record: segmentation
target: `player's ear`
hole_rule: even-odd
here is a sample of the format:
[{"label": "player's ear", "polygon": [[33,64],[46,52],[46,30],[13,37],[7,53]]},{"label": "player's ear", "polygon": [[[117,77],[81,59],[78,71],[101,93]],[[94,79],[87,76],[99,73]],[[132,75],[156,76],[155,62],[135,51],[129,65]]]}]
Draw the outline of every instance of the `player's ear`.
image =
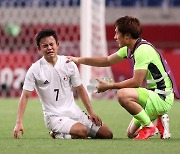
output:
[{"label": "player's ear", "polygon": [[58,41],[57,44],[58,48],[60,45],[60,43]]},{"label": "player's ear", "polygon": [[132,36],[128,33],[126,35],[125,33],[125,38],[128,39]]},{"label": "player's ear", "polygon": [[37,50],[40,51],[40,46],[37,46]]}]

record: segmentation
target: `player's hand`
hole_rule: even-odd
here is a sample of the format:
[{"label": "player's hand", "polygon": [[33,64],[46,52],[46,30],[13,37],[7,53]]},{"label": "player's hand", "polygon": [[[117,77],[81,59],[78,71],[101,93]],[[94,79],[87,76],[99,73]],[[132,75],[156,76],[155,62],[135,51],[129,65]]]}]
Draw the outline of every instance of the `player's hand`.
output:
[{"label": "player's hand", "polygon": [[22,135],[24,135],[24,128],[22,123],[16,123],[14,130],[14,137],[15,139],[19,139],[19,133],[21,130]]},{"label": "player's hand", "polygon": [[97,91],[98,93],[107,91],[108,89],[108,87],[109,83],[101,79],[96,79],[99,83],[96,88],[97,88]]},{"label": "player's hand", "polygon": [[102,126],[102,122],[101,118],[100,118],[95,114],[90,114],[89,118],[90,118],[92,122],[93,122],[98,126]]},{"label": "player's hand", "polygon": [[78,64],[78,60],[79,58],[78,57],[68,56],[67,55],[67,59],[66,63],[68,63],[72,61],[77,64]]}]

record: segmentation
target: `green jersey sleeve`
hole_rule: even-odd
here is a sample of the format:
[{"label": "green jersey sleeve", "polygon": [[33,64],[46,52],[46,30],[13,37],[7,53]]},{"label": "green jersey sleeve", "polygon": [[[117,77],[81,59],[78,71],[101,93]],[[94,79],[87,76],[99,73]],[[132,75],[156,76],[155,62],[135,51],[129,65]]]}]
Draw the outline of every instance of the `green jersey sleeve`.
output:
[{"label": "green jersey sleeve", "polygon": [[121,48],[116,52],[119,57],[123,58],[127,58],[127,46]]}]

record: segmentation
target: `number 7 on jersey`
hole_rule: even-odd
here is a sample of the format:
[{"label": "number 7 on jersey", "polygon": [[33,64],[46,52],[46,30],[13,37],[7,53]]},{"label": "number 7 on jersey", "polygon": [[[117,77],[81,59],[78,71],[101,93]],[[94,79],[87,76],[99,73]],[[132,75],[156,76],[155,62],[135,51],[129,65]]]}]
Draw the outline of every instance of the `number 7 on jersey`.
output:
[{"label": "number 7 on jersey", "polygon": [[59,89],[54,89],[54,92],[58,93],[56,95],[56,101],[58,101]]}]

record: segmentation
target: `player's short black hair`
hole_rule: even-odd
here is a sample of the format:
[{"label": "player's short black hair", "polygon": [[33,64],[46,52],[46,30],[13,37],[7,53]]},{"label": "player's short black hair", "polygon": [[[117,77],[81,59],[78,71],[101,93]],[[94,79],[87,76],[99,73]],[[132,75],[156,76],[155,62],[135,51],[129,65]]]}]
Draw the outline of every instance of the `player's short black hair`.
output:
[{"label": "player's short black hair", "polygon": [[142,29],[140,21],[137,18],[129,16],[125,16],[123,17],[122,17],[116,20],[115,25],[116,26],[117,26],[118,31],[122,33],[123,37],[126,34],[130,34],[133,39],[135,39],[139,38],[142,32]]},{"label": "player's short black hair", "polygon": [[42,30],[37,34],[35,38],[37,46],[38,46],[39,48],[41,39],[46,37],[53,36],[56,41],[56,44],[58,42],[58,38],[56,32],[52,29],[45,29],[43,30]]}]

